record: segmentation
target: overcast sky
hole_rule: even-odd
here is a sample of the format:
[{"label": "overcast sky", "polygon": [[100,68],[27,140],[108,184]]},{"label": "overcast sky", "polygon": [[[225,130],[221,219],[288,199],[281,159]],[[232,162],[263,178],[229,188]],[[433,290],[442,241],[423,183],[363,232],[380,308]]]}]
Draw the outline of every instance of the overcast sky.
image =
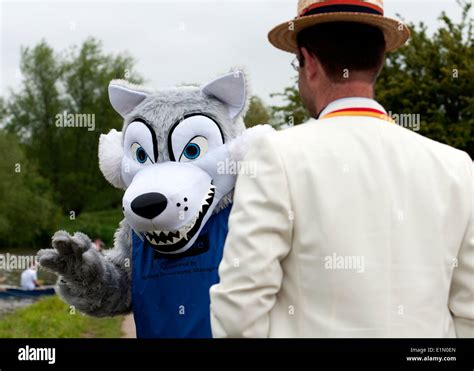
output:
[{"label": "overcast sky", "polygon": [[[18,71],[20,46],[32,46],[44,38],[57,52],[75,44],[80,44],[90,35],[102,40],[106,52],[128,51],[138,61],[137,70],[147,79],[147,85],[154,88],[167,87],[184,83],[203,83],[227,71],[234,65],[245,65],[251,74],[253,91],[267,102],[271,102],[270,93],[280,92],[290,84],[295,73],[290,64],[293,56],[273,48],[267,41],[267,33],[273,26],[291,19],[296,15],[296,0],[250,0],[180,1],[175,0],[133,1],[42,1],[0,0],[0,95],[5,95],[9,88],[16,88],[22,79]],[[398,13],[407,21],[418,23],[423,20],[432,32],[439,26],[438,17],[443,10],[455,20],[460,20],[460,10],[455,0],[385,0],[385,14],[394,18]]]}]

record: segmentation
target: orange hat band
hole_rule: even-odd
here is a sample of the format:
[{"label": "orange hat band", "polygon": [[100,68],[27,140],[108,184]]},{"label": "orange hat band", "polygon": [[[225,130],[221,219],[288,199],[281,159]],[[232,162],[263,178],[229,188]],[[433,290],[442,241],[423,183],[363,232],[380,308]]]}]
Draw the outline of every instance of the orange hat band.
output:
[{"label": "orange hat band", "polygon": [[378,6],[375,4],[364,1],[350,0],[329,0],[322,2],[313,4],[306,8],[300,13],[299,17],[301,17],[318,14],[332,13],[337,12],[348,12],[365,13],[378,15],[383,16],[384,12],[383,8]]}]

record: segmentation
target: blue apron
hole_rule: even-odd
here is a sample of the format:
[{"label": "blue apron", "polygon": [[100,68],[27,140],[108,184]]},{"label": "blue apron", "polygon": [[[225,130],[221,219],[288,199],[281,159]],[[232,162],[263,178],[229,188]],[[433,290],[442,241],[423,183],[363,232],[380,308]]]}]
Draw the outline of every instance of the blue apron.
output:
[{"label": "blue apron", "polygon": [[228,229],[228,219],[231,205],[211,217],[204,227],[195,243],[185,254],[174,257],[157,253],[146,240],[142,241],[136,234],[132,232],[133,250],[132,285],[132,305],[138,338],[212,338],[210,322],[210,299],[209,290],[211,286],[219,282],[218,267],[222,258],[223,250]]}]

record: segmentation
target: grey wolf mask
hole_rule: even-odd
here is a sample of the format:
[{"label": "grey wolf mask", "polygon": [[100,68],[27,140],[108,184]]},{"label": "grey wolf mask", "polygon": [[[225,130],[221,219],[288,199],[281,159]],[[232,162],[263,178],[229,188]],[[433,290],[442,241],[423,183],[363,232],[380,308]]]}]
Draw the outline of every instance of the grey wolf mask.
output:
[{"label": "grey wolf mask", "polygon": [[[81,312],[100,317],[129,313],[132,309],[132,286],[133,228],[137,235],[147,239],[157,251],[171,258],[184,256],[212,214],[216,214],[232,203],[232,192],[238,167],[228,168],[224,165],[239,163],[256,138],[272,130],[269,126],[259,126],[246,130],[242,120],[249,103],[250,95],[246,75],[240,70],[234,70],[201,87],[185,87],[152,92],[124,81],[113,81],[110,85],[110,99],[115,109],[124,119],[123,132],[112,130],[109,134],[101,136],[99,146],[99,163],[105,178],[114,186],[125,190],[123,205],[125,217],[115,235],[114,246],[103,255],[92,248],[90,238],[79,231],[73,235],[59,230],[52,238],[52,249],[42,250],[37,254],[42,267],[59,275],[58,292],[62,298]],[[175,335],[179,335],[178,329],[173,329]]]},{"label": "grey wolf mask", "polygon": [[253,137],[272,129],[267,126],[260,126],[246,131],[242,118],[248,108],[250,97],[246,76],[242,70],[234,70],[200,87],[184,87],[152,92],[121,80],[112,81],[109,87],[110,100],[114,108],[124,119],[123,132],[112,131],[100,137],[99,154],[100,168],[107,180],[114,186],[125,190],[123,201],[123,211],[127,222],[138,235],[144,237],[160,254],[175,255],[184,253],[193,245],[210,216],[230,204],[237,173],[224,165],[241,161]]}]

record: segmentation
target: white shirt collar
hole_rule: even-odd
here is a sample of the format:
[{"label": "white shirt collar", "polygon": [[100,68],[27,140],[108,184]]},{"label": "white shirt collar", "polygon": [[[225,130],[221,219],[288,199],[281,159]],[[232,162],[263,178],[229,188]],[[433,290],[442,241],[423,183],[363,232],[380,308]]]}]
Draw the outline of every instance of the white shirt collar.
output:
[{"label": "white shirt collar", "polygon": [[332,102],[320,113],[319,118],[323,118],[326,115],[335,111],[343,109],[352,108],[369,108],[379,110],[387,114],[386,110],[379,103],[372,99],[359,97],[350,97],[346,98],[342,98]]}]

